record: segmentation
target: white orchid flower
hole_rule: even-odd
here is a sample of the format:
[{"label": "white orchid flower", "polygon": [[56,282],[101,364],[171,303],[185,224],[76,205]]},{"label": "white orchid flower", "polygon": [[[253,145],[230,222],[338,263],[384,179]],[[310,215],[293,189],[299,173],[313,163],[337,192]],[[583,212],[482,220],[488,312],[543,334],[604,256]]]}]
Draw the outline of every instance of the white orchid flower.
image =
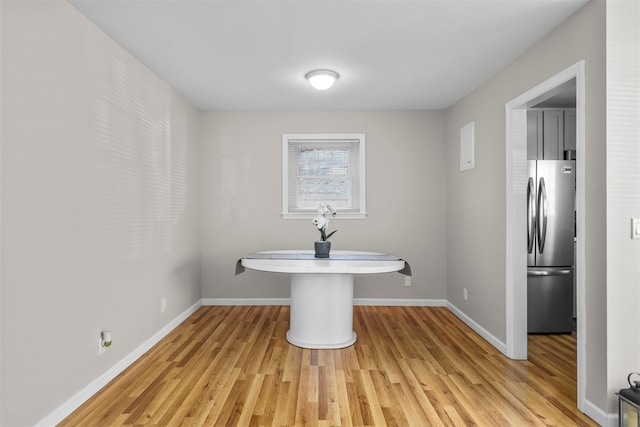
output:
[{"label": "white orchid flower", "polygon": [[321,234],[321,240],[325,241],[334,234],[338,230],[335,230],[327,235],[326,230],[329,224],[329,219],[325,217],[328,213],[332,216],[336,216],[336,210],[329,205],[323,203],[319,205],[318,211],[319,215],[315,217],[312,221],[314,225],[318,228]]},{"label": "white orchid flower", "polygon": [[313,219],[313,222],[315,226],[319,229],[321,229],[325,228],[328,222],[328,221],[324,216],[320,215],[319,215]]},{"label": "white orchid flower", "polygon": [[337,215],[336,214],[336,210],[329,205],[323,203],[319,205],[318,212],[321,215],[331,214],[333,216]]}]

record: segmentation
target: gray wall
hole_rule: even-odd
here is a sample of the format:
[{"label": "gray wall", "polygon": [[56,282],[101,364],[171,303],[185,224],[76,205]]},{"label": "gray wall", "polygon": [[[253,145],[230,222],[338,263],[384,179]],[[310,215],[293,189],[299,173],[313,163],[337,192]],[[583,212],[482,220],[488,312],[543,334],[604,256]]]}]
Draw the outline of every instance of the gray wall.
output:
[{"label": "gray wall", "polygon": [[[586,399],[600,408],[606,407],[606,274],[607,268],[604,242],[606,237],[605,161],[605,120],[606,116],[605,67],[605,1],[593,0],[526,53],[447,111],[447,128],[448,238],[447,299],[504,342],[506,333],[505,294],[505,103],[584,58],[586,65],[586,246],[586,303],[587,307],[586,332],[587,374]],[[459,129],[471,120],[476,121],[476,169],[466,172],[458,172],[458,151]],[[470,292],[468,302],[462,299],[462,290],[466,286]],[[487,243],[484,235],[492,237]]]},{"label": "gray wall", "polygon": [[201,169],[202,209],[202,286],[204,298],[289,298],[289,277],[248,271],[234,277],[234,261],[248,253],[261,250],[292,249],[311,249],[320,235],[309,220],[282,219],[281,138],[283,133],[366,133],[367,218],[363,220],[347,220],[336,217],[329,228],[339,230],[331,239],[333,249],[363,250],[396,254],[408,260],[413,269],[413,287],[405,287],[403,276],[396,274],[373,275],[356,278],[355,296],[359,298],[442,299],[446,298],[446,227],[446,191],[444,163],[445,155],[443,116],[442,112],[408,111],[386,112],[311,111],[307,112],[217,112],[203,113]]},{"label": "gray wall", "polygon": [[[1,273],[1,426],[34,425],[104,373],[200,299],[198,221],[198,113],[174,91],[65,2],[2,2],[1,41],[2,80],[1,175],[2,208]],[[97,357],[98,333],[105,328],[113,332],[113,344],[104,355]],[[167,297],[168,311],[161,313],[160,298]]]}]

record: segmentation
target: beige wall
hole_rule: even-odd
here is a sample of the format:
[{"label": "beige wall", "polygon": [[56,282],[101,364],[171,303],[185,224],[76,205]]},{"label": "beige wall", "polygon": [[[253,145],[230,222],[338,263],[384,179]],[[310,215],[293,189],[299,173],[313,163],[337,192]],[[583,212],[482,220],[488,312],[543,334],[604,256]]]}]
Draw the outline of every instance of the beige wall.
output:
[{"label": "beige wall", "polygon": [[[1,245],[1,413],[0,426],[25,426],[37,423],[113,366],[200,299],[197,168],[198,113],[177,94],[64,1],[2,2],[1,41],[2,84],[1,169],[2,198]],[[97,357],[97,336],[102,329],[111,329],[114,343],[104,355]],[[167,297],[168,310],[161,314],[160,298]]]},{"label": "beige wall", "polygon": [[234,277],[234,261],[248,253],[261,250],[292,249],[311,249],[319,234],[309,220],[284,220],[281,216],[281,138],[283,133],[366,133],[367,218],[363,220],[347,220],[337,217],[330,225],[339,230],[331,239],[333,249],[365,250],[395,254],[408,260],[413,269],[413,287],[405,287],[403,276],[396,274],[373,275],[356,277],[356,298],[429,299],[444,299],[446,282],[446,216],[446,189],[444,164],[445,152],[442,112],[405,111],[391,112],[221,112],[203,113],[201,169],[202,219],[203,298],[289,298],[289,277],[249,271]]},{"label": "beige wall", "polygon": [[640,305],[640,240],[630,240],[630,218],[640,218],[640,3],[636,1],[609,1],[607,6],[607,224],[607,342],[609,412],[616,412],[614,393],[628,386],[626,379],[629,372],[640,372],[640,324],[636,313]]},{"label": "beige wall", "polygon": [[[586,321],[586,399],[599,408],[606,408],[606,293],[605,210],[605,103],[605,3],[601,0],[594,0],[515,61],[449,109],[446,116],[446,128],[448,144],[447,167],[448,202],[447,277],[447,299],[475,321],[502,341],[506,339],[505,281],[505,103],[581,60],[586,62],[586,213],[586,300],[588,317]],[[458,151],[459,129],[473,119],[476,125],[476,169],[458,173]],[[469,295],[468,301],[463,300],[461,290],[466,287]]]}]

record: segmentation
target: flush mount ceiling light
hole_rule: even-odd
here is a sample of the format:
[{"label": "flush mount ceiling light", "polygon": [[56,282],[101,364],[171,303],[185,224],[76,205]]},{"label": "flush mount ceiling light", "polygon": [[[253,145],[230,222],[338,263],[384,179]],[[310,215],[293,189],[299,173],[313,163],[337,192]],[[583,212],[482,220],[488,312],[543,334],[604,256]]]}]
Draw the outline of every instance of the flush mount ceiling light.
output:
[{"label": "flush mount ceiling light", "polygon": [[315,89],[322,91],[329,89],[335,82],[339,77],[338,73],[334,71],[330,70],[314,70],[306,74],[305,77]]}]

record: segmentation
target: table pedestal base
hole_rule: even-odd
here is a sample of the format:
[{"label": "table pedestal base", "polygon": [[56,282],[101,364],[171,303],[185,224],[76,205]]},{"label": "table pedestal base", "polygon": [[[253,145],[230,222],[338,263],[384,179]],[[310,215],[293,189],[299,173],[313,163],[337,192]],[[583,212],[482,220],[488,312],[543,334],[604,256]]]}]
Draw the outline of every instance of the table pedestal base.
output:
[{"label": "table pedestal base", "polygon": [[287,342],[299,347],[313,349],[335,349],[347,347],[355,343],[357,338],[353,328],[353,274],[332,274],[292,274],[291,283],[290,328],[286,335]]}]

